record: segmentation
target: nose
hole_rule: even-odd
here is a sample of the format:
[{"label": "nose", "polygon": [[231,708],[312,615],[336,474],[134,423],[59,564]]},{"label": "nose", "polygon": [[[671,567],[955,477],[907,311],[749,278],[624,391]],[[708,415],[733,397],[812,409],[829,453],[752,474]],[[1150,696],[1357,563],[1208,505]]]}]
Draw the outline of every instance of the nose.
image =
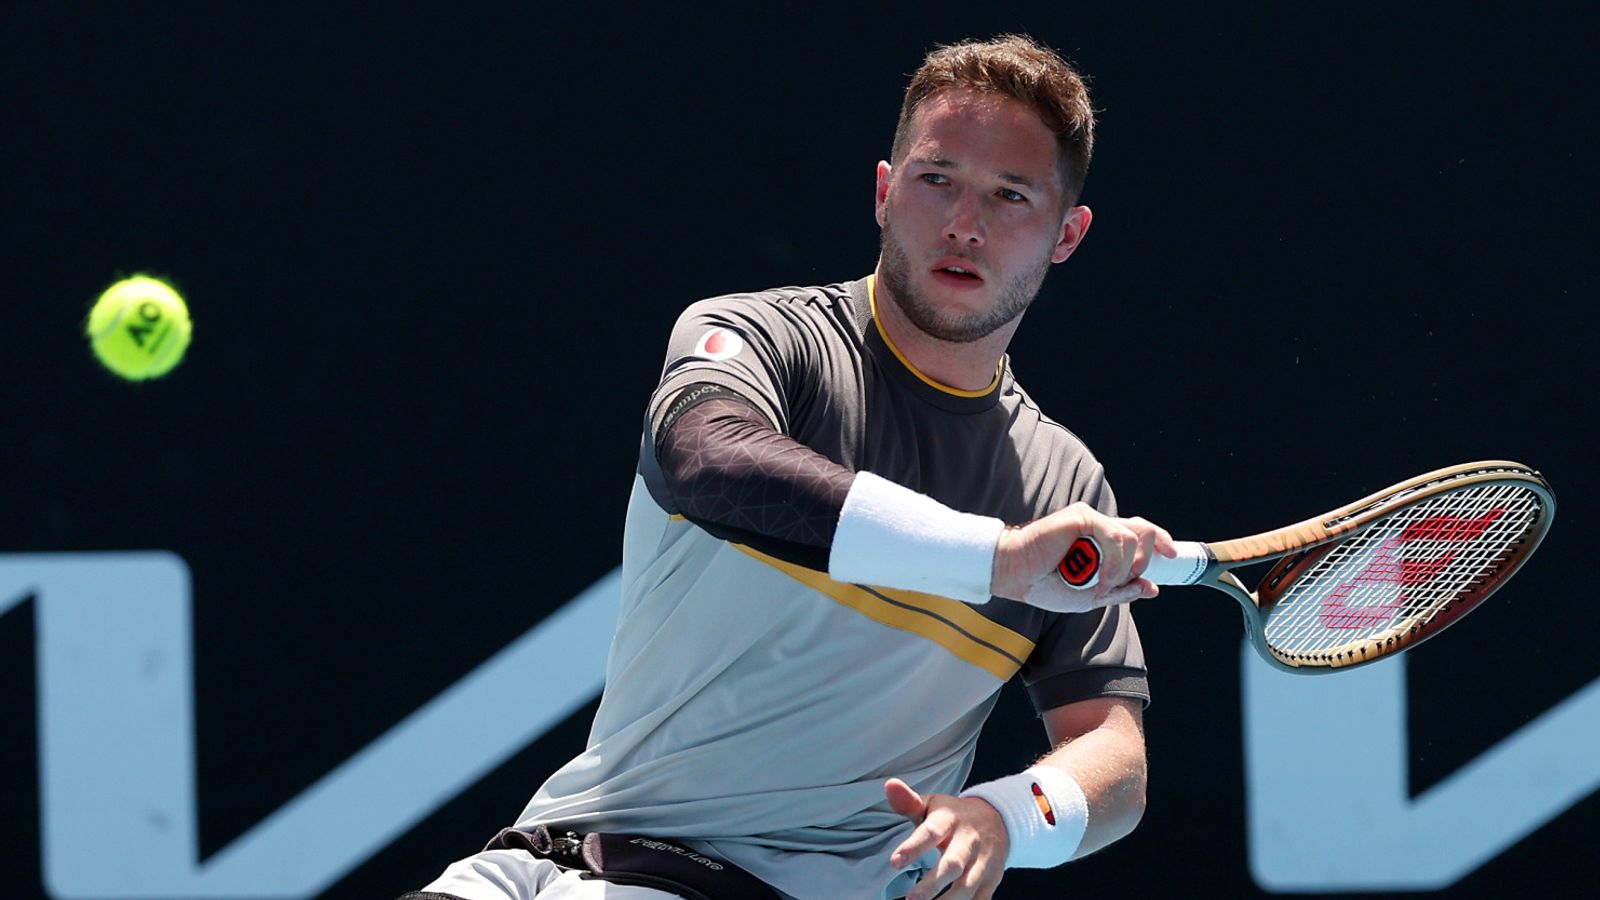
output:
[{"label": "nose", "polygon": [[968,194],[956,199],[950,212],[950,217],[945,228],[945,237],[949,242],[975,247],[982,246],[985,239],[985,229],[982,219],[980,203]]}]

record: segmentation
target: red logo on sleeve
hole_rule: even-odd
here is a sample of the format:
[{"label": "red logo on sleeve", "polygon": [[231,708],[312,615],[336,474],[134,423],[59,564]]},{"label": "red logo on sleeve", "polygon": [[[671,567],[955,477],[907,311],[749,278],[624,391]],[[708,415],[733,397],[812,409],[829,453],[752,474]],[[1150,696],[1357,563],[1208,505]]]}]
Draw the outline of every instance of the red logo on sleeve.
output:
[{"label": "red logo on sleeve", "polygon": [[714,361],[729,359],[739,354],[743,349],[743,339],[735,332],[727,328],[717,327],[711,329],[702,336],[695,347],[694,356]]}]

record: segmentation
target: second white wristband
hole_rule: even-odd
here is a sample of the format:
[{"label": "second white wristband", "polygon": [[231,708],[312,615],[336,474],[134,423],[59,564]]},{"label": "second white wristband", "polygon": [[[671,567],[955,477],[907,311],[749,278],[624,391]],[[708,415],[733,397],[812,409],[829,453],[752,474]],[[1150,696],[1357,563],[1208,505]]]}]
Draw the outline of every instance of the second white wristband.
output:
[{"label": "second white wristband", "polygon": [[980,798],[990,803],[1001,815],[1009,836],[1010,850],[1006,863],[1006,868],[1051,868],[1072,859],[1087,829],[1088,817],[1087,798],[1072,775],[1052,766],[1036,765],[1022,772],[967,788],[960,796]]}]

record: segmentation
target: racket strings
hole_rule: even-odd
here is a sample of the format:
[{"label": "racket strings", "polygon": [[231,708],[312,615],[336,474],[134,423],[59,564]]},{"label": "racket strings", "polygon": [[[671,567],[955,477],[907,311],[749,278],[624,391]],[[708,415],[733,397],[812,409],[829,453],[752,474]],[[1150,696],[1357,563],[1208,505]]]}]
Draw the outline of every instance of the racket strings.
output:
[{"label": "racket strings", "polygon": [[1493,576],[1537,520],[1542,508],[1537,494],[1516,484],[1481,485],[1445,493],[1403,508],[1329,551],[1283,593],[1264,627],[1267,645],[1287,655],[1312,656],[1375,641],[1431,619]]}]

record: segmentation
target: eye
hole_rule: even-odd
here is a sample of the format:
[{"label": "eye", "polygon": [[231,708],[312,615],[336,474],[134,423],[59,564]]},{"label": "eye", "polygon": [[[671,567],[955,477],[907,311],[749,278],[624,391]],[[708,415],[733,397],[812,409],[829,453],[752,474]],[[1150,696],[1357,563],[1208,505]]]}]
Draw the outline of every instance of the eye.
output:
[{"label": "eye", "polygon": [[1003,188],[996,193],[1002,198],[1010,202],[1026,202],[1027,197],[1014,190]]},{"label": "eye", "polygon": [[933,172],[921,174],[920,179],[926,183],[938,185],[950,184],[948,176],[941,173]]}]

